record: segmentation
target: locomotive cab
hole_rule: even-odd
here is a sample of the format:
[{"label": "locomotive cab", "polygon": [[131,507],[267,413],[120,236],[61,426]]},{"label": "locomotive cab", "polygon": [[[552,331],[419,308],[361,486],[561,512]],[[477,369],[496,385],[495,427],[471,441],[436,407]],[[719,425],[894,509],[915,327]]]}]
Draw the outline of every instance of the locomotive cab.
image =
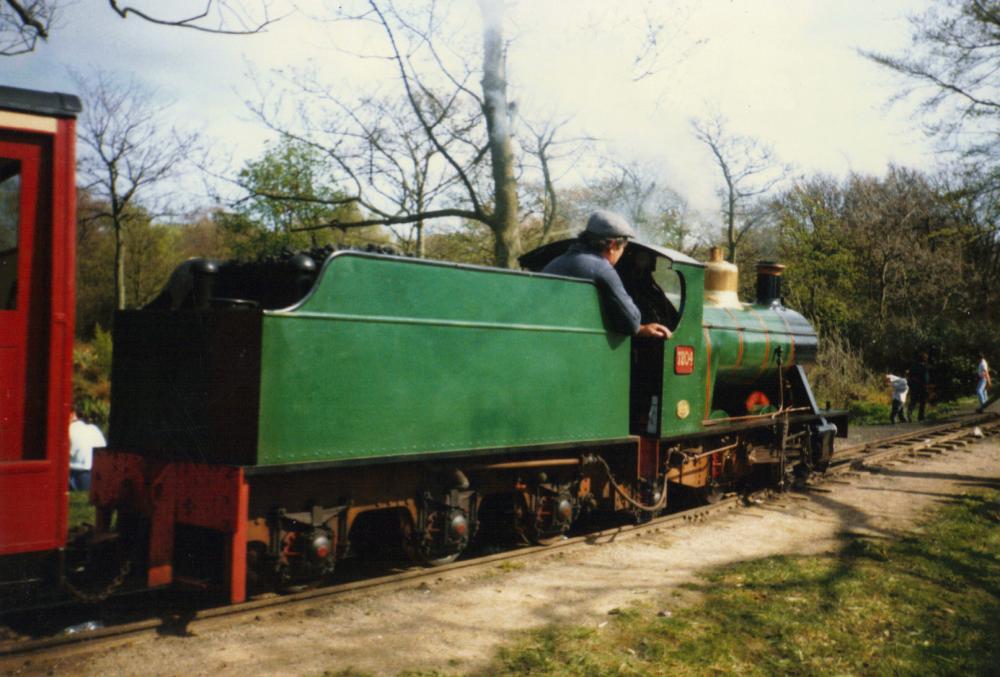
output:
[{"label": "locomotive cab", "polygon": [[[704,385],[699,379],[705,359],[702,331],[702,289],[705,265],[681,252],[632,240],[616,265],[616,269],[627,291],[640,310],[642,323],[656,322],[667,326],[673,334],[669,340],[635,337],[631,341],[629,428],[632,435],[659,436],[664,429],[687,432],[699,429],[705,408]],[[521,265],[531,271],[539,272],[552,260],[566,251],[576,239],[568,239],[546,245],[520,257]]]}]

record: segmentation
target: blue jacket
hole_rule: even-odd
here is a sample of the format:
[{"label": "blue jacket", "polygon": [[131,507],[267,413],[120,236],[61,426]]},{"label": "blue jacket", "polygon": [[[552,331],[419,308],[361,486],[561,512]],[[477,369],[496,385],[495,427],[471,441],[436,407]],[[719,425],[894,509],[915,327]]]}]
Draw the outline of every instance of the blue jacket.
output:
[{"label": "blue jacket", "polygon": [[620,278],[612,265],[603,257],[580,243],[574,243],[565,253],[549,262],[541,272],[585,279],[595,282],[600,292],[604,308],[614,330],[629,335],[635,335],[639,332],[641,315],[639,310],[625,289]]}]

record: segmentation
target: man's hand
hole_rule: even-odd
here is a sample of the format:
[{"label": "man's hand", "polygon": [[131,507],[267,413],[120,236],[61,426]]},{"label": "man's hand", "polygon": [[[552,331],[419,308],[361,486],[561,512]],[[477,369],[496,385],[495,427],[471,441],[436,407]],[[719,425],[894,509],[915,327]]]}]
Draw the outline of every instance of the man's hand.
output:
[{"label": "man's hand", "polygon": [[672,332],[664,325],[657,323],[641,324],[637,336],[652,337],[668,339],[672,336]]}]

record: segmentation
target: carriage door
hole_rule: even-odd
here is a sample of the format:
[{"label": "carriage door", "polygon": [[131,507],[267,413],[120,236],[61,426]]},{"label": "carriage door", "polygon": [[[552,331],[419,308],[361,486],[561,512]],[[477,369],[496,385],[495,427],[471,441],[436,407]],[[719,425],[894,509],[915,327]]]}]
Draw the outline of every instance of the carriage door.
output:
[{"label": "carriage door", "polygon": [[41,289],[32,293],[32,282],[42,277],[33,271],[40,157],[41,148],[37,145],[7,143],[0,139],[0,462],[21,461],[42,458],[45,454],[43,429],[44,397],[38,397],[32,385],[45,382],[43,361],[35,348],[46,344],[29,335],[42,327],[31,319],[40,315],[31,305],[45,298]]}]

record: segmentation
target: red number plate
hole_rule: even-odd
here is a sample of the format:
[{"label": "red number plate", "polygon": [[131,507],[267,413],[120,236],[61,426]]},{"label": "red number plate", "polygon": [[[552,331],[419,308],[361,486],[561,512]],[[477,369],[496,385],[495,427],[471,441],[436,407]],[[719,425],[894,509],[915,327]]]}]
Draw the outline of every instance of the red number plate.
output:
[{"label": "red number plate", "polygon": [[677,346],[675,349],[675,360],[674,362],[675,374],[691,374],[694,369],[694,349],[690,346]]}]

